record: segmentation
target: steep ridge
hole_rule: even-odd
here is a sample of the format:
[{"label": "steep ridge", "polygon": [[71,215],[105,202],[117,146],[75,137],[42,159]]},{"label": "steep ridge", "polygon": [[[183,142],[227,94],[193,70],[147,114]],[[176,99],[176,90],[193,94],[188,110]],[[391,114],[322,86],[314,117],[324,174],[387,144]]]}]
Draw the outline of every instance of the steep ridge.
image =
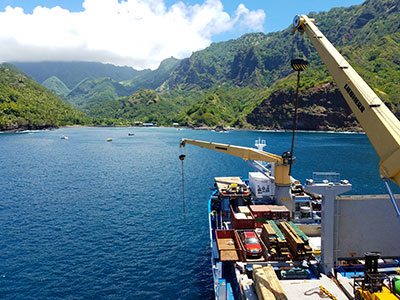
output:
[{"label": "steep ridge", "polygon": [[11,62],[14,66],[33,77],[38,83],[42,83],[50,77],[55,76],[63,82],[69,89],[73,89],[78,83],[87,78],[97,78],[108,77],[118,82],[120,81],[127,80],[139,75],[150,72],[150,69],[139,71],[129,67],[122,67],[109,64],[105,64],[97,62],[59,62],[45,61],[43,62]]},{"label": "steep ridge", "polygon": [[[246,35],[239,39],[247,38],[248,43],[243,43],[241,50],[225,59],[233,58],[230,69],[225,70],[227,76],[221,80],[222,86],[233,86],[240,82],[241,86],[268,88],[267,98],[256,103],[256,108],[247,115],[240,117],[242,122],[231,122],[231,125],[255,128],[291,129],[292,107],[296,82],[295,73],[291,70],[289,61],[296,56],[307,56],[310,66],[302,75],[301,88],[303,89],[300,104],[300,113],[299,120],[303,129],[322,130],[358,130],[354,119],[343,118],[343,111],[350,112],[342,96],[337,90],[331,77],[307,38],[300,37],[292,38],[289,29],[267,35],[259,34]],[[400,117],[400,69],[399,65],[400,49],[399,37],[400,27],[399,1],[391,0],[374,0],[357,6],[333,9],[325,13],[309,13],[310,17],[315,18],[317,25],[375,91],[388,105],[396,115]],[[193,78],[180,73],[171,79],[182,78],[181,82],[174,81],[175,88],[199,88],[201,81],[189,81]],[[201,55],[197,54],[187,60],[191,63],[186,68],[193,74],[198,74],[194,78],[202,78],[201,70],[195,67],[202,64],[197,61]],[[208,77],[208,82],[217,81],[214,77]],[[315,105],[324,111],[318,110],[314,111]],[[240,51],[244,54],[238,59]],[[224,47],[224,43],[215,46]],[[240,78],[235,83],[234,78]],[[220,120],[220,124],[227,120]],[[178,67],[177,72],[182,70]]]},{"label": "steep ridge", "polygon": [[[301,86],[300,117],[299,121],[304,129],[323,130],[337,130],[358,129],[354,119],[343,115],[348,109],[317,53],[306,37],[293,37],[289,28],[269,34],[259,33],[246,34],[237,39],[212,44],[204,50],[194,52],[189,58],[178,60],[171,58],[164,61],[156,71],[146,70],[122,81],[107,75],[82,79],[65,98],[67,102],[93,116],[104,118],[136,118],[140,121],[152,120],[160,124],[170,124],[177,121],[182,125],[193,126],[213,126],[218,125],[248,128],[272,128],[289,129],[291,125],[292,111],[291,107],[294,100],[295,75],[290,66],[290,59],[298,56],[307,58],[310,66],[302,75]],[[363,4],[349,7],[334,8],[327,12],[309,14],[321,30],[341,53],[345,56],[357,71],[394,112],[400,117],[400,17],[398,0],[367,0]],[[156,95],[161,100],[151,104],[151,110],[146,111],[149,94]],[[126,105],[126,101],[132,97],[139,101],[133,105]],[[267,117],[275,122],[266,121]]]},{"label": "steep ridge", "polygon": [[70,91],[70,90],[59,78],[55,76],[51,76],[51,77],[45,80],[42,84],[45,87],[57,95],[58,95],[61,97],[65,97]]},{"label": "steep ridge", "polygon": [[86,78],[76,85],[65,97],[67,103],[73,106],[73,107],[82,111],[86,111],[94,105],[107,102],[115,99],[119,97],[125,96],[130,94],[130,90],[125,86],[116,82],[108,77],[103,78]]},{"label": "steep ridge", "polygon": [[38,84],[13,66],[9,64],[0,64],[0,131],[9,130],[42,129],[70,124],[80,124],[85,122],[84,114],[76,111],[66,104],[57,96],[52,93],[42,86]]}]

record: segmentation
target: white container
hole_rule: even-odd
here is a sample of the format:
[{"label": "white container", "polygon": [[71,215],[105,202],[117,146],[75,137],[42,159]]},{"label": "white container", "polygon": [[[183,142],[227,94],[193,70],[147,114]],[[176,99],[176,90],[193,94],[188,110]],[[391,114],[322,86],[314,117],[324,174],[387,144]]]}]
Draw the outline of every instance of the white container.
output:
[{"label": "white container", "polygon": [[242,219],[240,220],[247,219],[247,216],[243,213],[235,213],[235,218],[238,219]]},{"label": "white container", "polygon": [[250,214],[250,210],[249,210],[248,206],[238,206],[238,210],[240,213],[249,214]]},{"label": "white container", "polygon": [[249,172],[249,184],[250,188],[254,194],[257,198],[262,198],[268,196],[274,196],[275,192],[275,186],[273,181],[269,178],[259,172]]}]

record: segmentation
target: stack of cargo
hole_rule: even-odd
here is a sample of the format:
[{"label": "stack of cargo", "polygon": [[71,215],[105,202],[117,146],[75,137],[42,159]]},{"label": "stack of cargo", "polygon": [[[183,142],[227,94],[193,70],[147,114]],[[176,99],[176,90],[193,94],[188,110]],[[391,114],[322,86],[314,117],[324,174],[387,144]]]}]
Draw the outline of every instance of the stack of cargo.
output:
[{"label": "stack of cargo", "polygon": [[266,222],[271,219],[271,211],[269,207],[269,205],[250,205],[250,209],[253,215],[254,215],[255,225],[256,228],[261,228],[262,224]]},{"label": "stack of cargo", "polygon": [[272,266],[261,267],[261,265],[253,265],[253,278],[255,282],[255,288],[257,295],[258,299],[263,300],[275,300],[273,299],[282,300],[286,300],[288,299],[278,279]]},{"label": "stack of cargo", "polygon": [[243,213],[244,214],[248,217],[252,217],[251,216],[250,210],[248,206],[238,206],[238,209],[239,213]]},{"label": "stack of cargo", "polygon": [[268,206],[271,211],[271,219],[276,220],[283,220],[290,221],[290,212],[287,207],[286,207],[282,205],[268,205]]},{"label": "stack of cargo", "polygon": [[304,233],[292,223],[285,222],[281,222],[280,225],[282,231],[285,236],[294,259],[306,259],[310,258],[312,254],[312,250],[308,243],[308,239],[303,238],[306,237]]},{"label": "stack of cargo", "polygon": [[277,258],[279,252],[278,245],[277,239],[278,240],[277,236],[275,232],[270,224],[267,223],[262,225],[262,229],[260,237],[267,247],[270,255],[271,255],[271,259],[275,259]]},{"label": "stack of cargo", "polygon": [[265,243],[268,248],[271,260],[287,260],[289,253],[287,242],[284,236],[277,226],[274,221],[271,220],[266,223],[262,225],[261,240]]},{"label": "stack of cargo", "polygon": [[277,205],[250,205],[250,209],[255,219],[255,225],[257,228],[261,228],[261,225],[269,220],[284,220],[289,221],[290,219],[290,212],[285,206]]},{"label": "stack of cargo", "polygon": [[291,221],[288,222],[289,224],[303,240],[304,242],[308,242],[309,240],[306,234],[304,234],[304,232],[300,229]]},{"label": "stack of cargo", "polygon": [[248,208],[247,206],[239,206],[238,209],[239,212],[235,213],[232,206],[231,207],[231,222],[232,228],[237,229],[251,229],[255,228],[254,219],[254,217],[251,212]]}]

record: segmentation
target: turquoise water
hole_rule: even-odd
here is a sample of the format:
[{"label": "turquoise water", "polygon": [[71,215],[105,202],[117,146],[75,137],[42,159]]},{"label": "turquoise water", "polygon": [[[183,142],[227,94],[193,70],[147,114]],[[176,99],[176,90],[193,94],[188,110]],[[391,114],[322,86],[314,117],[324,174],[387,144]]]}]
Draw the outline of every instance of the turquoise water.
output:
[{"label": "turquoise water", "polygon": [[[207,203],[214,176],[247,176],[250,167],[240,159],[189,145],[183,150],[187,157],[184,163],[186,207],[186,225],[182,220],[181,161],[177,158],[182,152],[178,145],[182,137],[248,146],[252,146],[257,138],[267,139],[267,151],[278,154],[290,150],[290,133],[238,131],[226,133],[166,128],[63,128],[56,130],[25,133],[0,133],[0,299],[211,299],[213,295],[208,236]],[[302,181],[312,177],[312,171],[336,171],[342,173],[342,179],[349,179],[354,187],[352,193],[384,193],[385,189],[378,176],[378,159],[366,136],[354,134],[299,133],[296,140],[297,163],[292,174]],[[68,140],[61,139],[62,134],[68,136]],[[106,142],[106,138],[112,138],[113,142]],[[136,135],[128,136],[132,131]]]}]

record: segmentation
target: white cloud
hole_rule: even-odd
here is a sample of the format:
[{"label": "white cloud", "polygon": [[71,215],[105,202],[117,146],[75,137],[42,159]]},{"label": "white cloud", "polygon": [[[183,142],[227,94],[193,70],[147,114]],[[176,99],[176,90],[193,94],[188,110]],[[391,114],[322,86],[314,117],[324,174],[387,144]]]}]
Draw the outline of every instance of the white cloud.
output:
[{"label": "white cloud", "polygon": [[0,61],[33,61],[54,60],[97,61],[122,65],[129,65],[137,69],[157,67],[161,60],[173,56],[179,58],[187,57],[194,51],[207,47],[211,42],[213,36],[222,33],[232,31],[239,27],[252,31],[261,31],[265,18],[265,14],[263,10],[251,11],[240,3],[233,17],[226,13],[220,0],[206,0],[202,5],[198,4],[191,6],[186,5],[182,2],[178,2],[167,8],[163,0],[84,0],[82,12],[72,12],[59,7],[48,8],[39,6],[35,8],[31,14],[24,13],[23,9],[18,7],[13,8],[9,6],[0,15]]}]

